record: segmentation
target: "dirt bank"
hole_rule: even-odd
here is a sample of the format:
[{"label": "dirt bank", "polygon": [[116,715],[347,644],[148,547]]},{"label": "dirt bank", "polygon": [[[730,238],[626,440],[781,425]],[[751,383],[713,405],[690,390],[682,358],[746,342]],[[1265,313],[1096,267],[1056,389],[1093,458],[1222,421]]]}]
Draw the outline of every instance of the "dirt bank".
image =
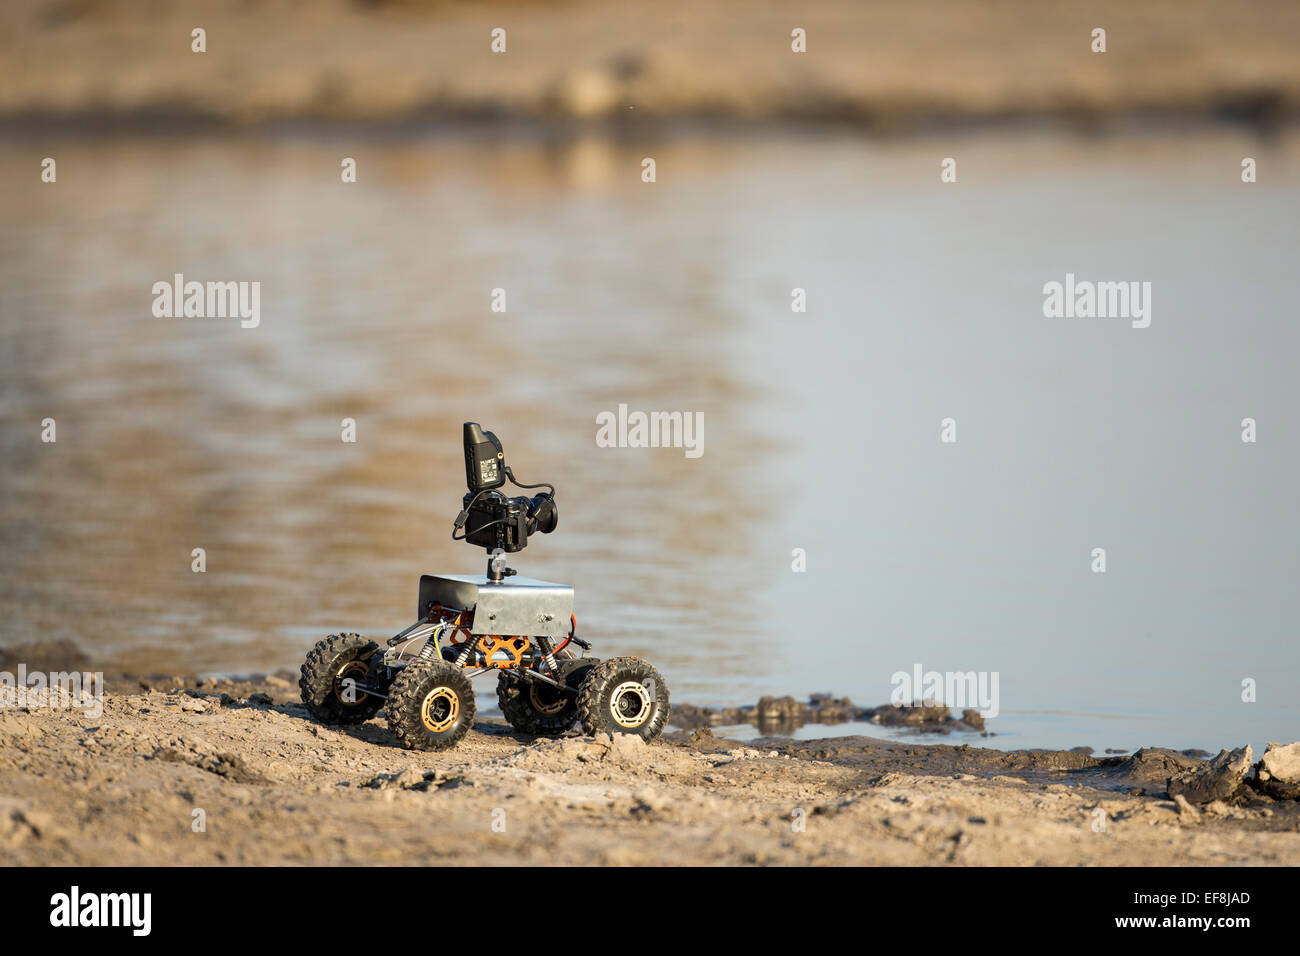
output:
[{"label": "dirt bank", "polygon": [[[1234,116],[1266,124],[1295,113],[1300,101],[1300,6],[1283,0],[1148,0],[1097,0],[1086,5],[1018,0],[1000,3],[812,0],[795,5],[761,0],[744,4],[665,0],[458,3],[447,0],[266,0],[253,5],[204,0],[179,5],[159,0],[8,0],[0,9],[0,120],[15,124],[66,122],[81,131],[96,123],[252,123],[271,121],[430,122],[454,118],[565,118],[633,123],[653,117],[797,121],[842,121],[881,131],[927,120],[984,120],[1031,116],[1064,117],[1087,124],[1114,114]],[[1107,52],[1092,52],[1092,30],[1106,29]],[[206,52],[192,52],[192,29],[206,29]],[[505,29],[505,53],[491,52],[491,32]],[[791,33],[806,30],[806,53],[793,53]]]},{"label": "dirt bank", "polygon": [[481,718],[457,750],[435,755],[398,750],[380,718],[343,733],[308,721],[286,673],[257,684],[214,682],[179,690],[159,683],[107,694],[100,717],[76,710],[12,709],[0,712],[0,843],[10,864],[557,863],[672,864],[1238,864],[1300,863],[1300,804],[1248,791],[1199,809],[1165,797],[1165,780],[1198,762],[1170,751],[1147,751],[1132,757],[1097,758],[1074,752],[1001,752],[966,746],[914,746],[866,738],[738,744],[715,738],[706,728],[653,742],[583,738],[532,741],[517,737],[503,722]]}]

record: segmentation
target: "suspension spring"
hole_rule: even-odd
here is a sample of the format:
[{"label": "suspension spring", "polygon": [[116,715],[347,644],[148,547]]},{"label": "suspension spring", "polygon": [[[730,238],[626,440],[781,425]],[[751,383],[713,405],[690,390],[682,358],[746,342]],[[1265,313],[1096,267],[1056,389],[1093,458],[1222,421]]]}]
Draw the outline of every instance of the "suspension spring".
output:
[{"label": "suspension spring", "polygon": [[558,667],[554,656],[550,639],[546,636],[539,636],[537,640],[552,677],[558,679]]},{"label": "suspension spring", "polygon": [[458,666],[463,667],[467,664],[474,647],[474,641],[471,636],[463,642],[463,646],[454,663]]},{"label": "suspension spring", "polygon": [[419,660],[426,661],[433,659],[439,650],[439,644],[440,636],[446,625],[443,624],[434,629],[419,652],[418,657]]}]

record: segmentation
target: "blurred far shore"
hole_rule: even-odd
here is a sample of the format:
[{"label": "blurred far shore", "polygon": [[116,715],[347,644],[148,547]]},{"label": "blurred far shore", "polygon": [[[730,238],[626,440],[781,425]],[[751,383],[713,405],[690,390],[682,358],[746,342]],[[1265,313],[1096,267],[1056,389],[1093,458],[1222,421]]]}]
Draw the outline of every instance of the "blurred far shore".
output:
[{"label": "blurred far shore", "polygon": [[711,2],[705,0],[273,0],[5,0],[0,10],[0,130],[63,128],[79,133],[153,128],[348,123],[417,127],[455,121],[572,123],[620,126],[667,120],[697,120],[713,124],[834,124],[888,135],[941,124],[983,124],[1048,119],[1088,128],[1122,120],[1224,120],[1272,129],[1300,114],[1300,4],[1290,0],[1101,0],[1085,4],[1018,0]]}]

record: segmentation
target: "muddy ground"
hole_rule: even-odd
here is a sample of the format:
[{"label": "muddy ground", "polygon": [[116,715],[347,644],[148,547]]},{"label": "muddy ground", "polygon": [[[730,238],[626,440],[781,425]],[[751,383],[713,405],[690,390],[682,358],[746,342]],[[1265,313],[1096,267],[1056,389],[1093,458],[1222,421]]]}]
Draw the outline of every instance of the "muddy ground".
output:
[{"label": "muddy ground", "polygon": [[0,845],[9,864],[668,864],[1300,864],[1300,804],[1241,789],[1233,798],[1199,808],[1167,799],[1166,779],[1197,761],[1171,751],[1144,751],[1135,756],[1098,758],[1077,752],[1002,752],[964,744],[912,745],[861,737],[808,741],[728,742],[703,727],[652,742],[571,737],[535,741],[517,736],[499,719],[480,716],[468,737],[450,753],[411,753],[396,747],[381,716],[358,728],[335,731],[307,718],[288,672],[253,682],[116,681],[98,718],[77,709],[0,710]]}]

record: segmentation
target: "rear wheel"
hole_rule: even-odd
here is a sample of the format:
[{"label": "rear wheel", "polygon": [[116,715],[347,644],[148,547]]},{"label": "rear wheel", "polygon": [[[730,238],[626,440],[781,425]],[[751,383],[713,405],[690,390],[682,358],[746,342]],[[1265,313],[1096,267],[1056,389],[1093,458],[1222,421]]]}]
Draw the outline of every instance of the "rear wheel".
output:
[{"label": "rear wheel", "polygon": [[604,661],[591,669],[582,683],[578,698],[578,710],[584,733],[591,735],[598,733],[615,734],[634,734],[648,740],[659,735],[667,722],[669,711],[668,689],[661,674],[647,662],[637,657],[620,657]]},{"label": "rear wheel", "polygon": [[472,686],[463,669],[445,661],[430,661],[416,661],[408,665],[397,675],[391,686],[387,709],[390,729],[401,744],[408,749],[427,751],[449,749],[468,733],[477,711]]},{"label": "rear wheel", "polygon": [[558,665],[561,678],[575,693],[569,694],[542,682],[523,678],[509,671],[503,671],[498,680],[498,701],[507,720],[516,731],[533,736],[558,736],[572,727],[579,717],[576,694],[589,671],[599,662],[594,659],[559,660]]},{"label": "rear wheel", "polygon": [[372,660],[379,649],[378,644],[354,633],[332,635],[318,642],[309,653],[301,668],[299,685],[303,704],[315,719],[330,725],[349,725],[362,723],[374,716],[384,704],[383,699],[367,693],[360,688],[367,686]]}]

